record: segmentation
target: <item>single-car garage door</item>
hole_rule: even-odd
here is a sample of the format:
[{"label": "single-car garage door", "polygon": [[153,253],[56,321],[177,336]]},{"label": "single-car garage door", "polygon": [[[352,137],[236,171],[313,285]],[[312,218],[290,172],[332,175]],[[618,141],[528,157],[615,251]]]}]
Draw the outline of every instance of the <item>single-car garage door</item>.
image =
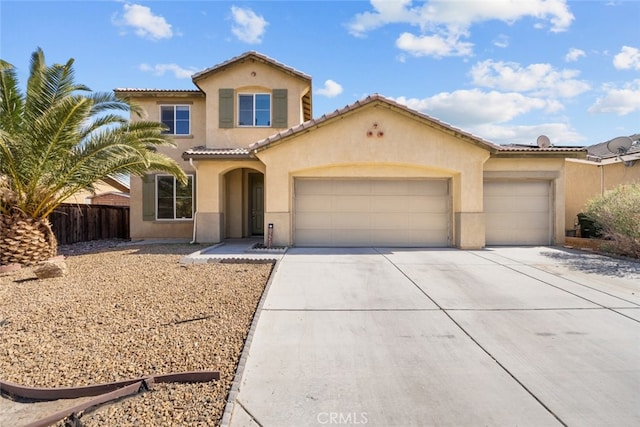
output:
[{"label": "single-car garage door", "polygon": [[408,180],[373,179],[304,179],[300,178],[295,180],[295,222],[294,239],[296,246],[341,246],[356,247],[360,246],[427,247],[449,247],[450,201],[448,180],[426,180],[422,179]]},{"label": "single-car garage door", "polygon": [[484,181],[484,207],[486,226],[486,245],[547,245],[551,243],[552,233],[550,189],[552,184],[548,181]]}]

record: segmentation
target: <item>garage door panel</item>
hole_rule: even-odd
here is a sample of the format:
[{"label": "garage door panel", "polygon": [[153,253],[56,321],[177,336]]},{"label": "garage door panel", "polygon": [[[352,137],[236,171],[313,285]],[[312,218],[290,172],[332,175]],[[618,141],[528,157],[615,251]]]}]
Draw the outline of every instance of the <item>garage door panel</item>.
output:
[{"label": "garage door panel", "polygon": [[442,227],[442,224],[447,222],[449,217],[448,213],[443,214],[432,214],[427,216],[420,214],[413,214],[409,215],[409,229],[413,231],[422,230],[429,230],[433,232],[442,232],[443,234],[448,236],[448,230]]},{"label": "garage door panel", "polygon": [[409,206],[408,210],[411,212],[438,213],[436,214],[448,213],[450,208],[448,199],[441,197],[426,196],[424,197],[419,197],[411,198],[409,202]]},{"label": "garage door panel", "polygon": [[296,245],[305,246],[449,246],[450,205],[449,186],[447,180],[419,180],[337,179],[333,180],[317,179],[295,179],[295,189],[294,240]]},{"label": "garage door panel", "polygon": [[487,245],[546,245],[551,243],[551,231],[552,227],[551,214],[550,181],[486,181],[484,185],[484,204]]},{"label": "garage door panel", "polygon": [[331,201],[328,206],[332,212],[338,211],[343,212],[360,212],[369,210],[371,202],[369,197],[365,196],[357,195],[335,195],[331,197]]},{"label": "garage door panel", "polygon": [[297,201],[298,211],[303,212],[327,212],[331,211],[331,207],[332,199],[331,195],[315,194],[317,195],[312,195],[300,196]]},{"label": "garage door panel", "polygon": [[325,181],[311,180],[307,180],[303,181],[296,182],[299,191],[299,195],[309,195],[307,196],[316,195],[320,195],[324,194],[327,195],[331,195],[332,191],[331,187],[326,185]]},{"label": "garage door panel", "polygon": [[406,214],[388,213],[377,213],[371,215],[373,227],[380,230],[389,228],[394,229],[407,229],[409,225],[409,221]]},{"label": "garage door panel", "polygon": [[367,218],[363,218],[361,214],[356,212],[344,212],[339,214],[333,213],[329,214],[331,219],[331,228],[336,229],[366,229],[370,228],[370,220]]},{"label": "garage door panel", "polygon": [[379,196],[373,197],[371,199],[372,204],[371,207],[372,211],[377,212],[406,212],[409,208],[410,202],[406,196],[388,195],[383,195]]},{"label": "garage door panel", "polygon": [[303,215],[298,215],[298,227],[302,229],[329,228],[332,226],[331,217],[331,213],[306,213]]}]

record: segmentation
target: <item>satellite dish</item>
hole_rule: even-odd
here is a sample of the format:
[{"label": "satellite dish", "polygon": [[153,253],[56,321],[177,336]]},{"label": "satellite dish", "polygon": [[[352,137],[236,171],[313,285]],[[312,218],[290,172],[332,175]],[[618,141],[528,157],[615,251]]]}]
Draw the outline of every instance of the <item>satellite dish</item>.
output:
[{"label": "satellite dish", "polygon": [[608,142],[606,146],[609,151],[613,153],[618,155],[623,154],[628,151],[631,146],[633,142],[632,139],[626,136],[621,136],[613,139]]},{"label": "satellite dish", "polygon": [[536,141],[539,148],[549,148],[551,144],[550,139],[545,135],[540,135],[537,139],[537,141]]}]

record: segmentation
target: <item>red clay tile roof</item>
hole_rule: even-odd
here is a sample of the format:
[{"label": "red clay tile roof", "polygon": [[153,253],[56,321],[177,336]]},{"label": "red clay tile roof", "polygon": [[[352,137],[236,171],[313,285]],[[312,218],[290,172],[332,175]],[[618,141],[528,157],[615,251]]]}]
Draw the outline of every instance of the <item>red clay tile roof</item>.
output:
[{"label": "red clay tile roof", "polygon": [[245,148],[209,148],[200,146],[198,147],[194,147],[186,151],[181,155],[184,160],[192,158],[193,159],[247,159],[251,158],[249,150]]},{"label": "red clay tile roof", "polygon": [[168,89],[146,88],[118,88],[114,89],[115,94],[122,93],[130,95],[138,94],[149,95],[154,95],[168,96],[175,95],[182,96],[189,95],[200,96],[204,96],[203,92],[199,90],[187,89]]}]

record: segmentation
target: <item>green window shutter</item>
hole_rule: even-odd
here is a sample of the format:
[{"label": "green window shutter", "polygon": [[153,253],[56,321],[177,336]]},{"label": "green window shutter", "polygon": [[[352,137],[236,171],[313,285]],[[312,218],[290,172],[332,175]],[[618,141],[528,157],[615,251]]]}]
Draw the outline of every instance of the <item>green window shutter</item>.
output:
[{"label": "green window shutter", "polygon": [[234,128],[234,90],[232,89],[221,88],[219,91],[219,128]]},{"label": "green window shutter", "polygon": [[274,89],[272,95],[273,97],[272,102],[273,106],[272,113],[272,127],[279,128],[288,128],[287,105],[288,93],[288,89]]},{"label": "green window shutter", "polygon": [[155,182],[155,175],[151,174],[149,175],[145,175],[142,179],[142,189],[143,211],[143,221],[151,221],[155,220],[156,193]]}]

